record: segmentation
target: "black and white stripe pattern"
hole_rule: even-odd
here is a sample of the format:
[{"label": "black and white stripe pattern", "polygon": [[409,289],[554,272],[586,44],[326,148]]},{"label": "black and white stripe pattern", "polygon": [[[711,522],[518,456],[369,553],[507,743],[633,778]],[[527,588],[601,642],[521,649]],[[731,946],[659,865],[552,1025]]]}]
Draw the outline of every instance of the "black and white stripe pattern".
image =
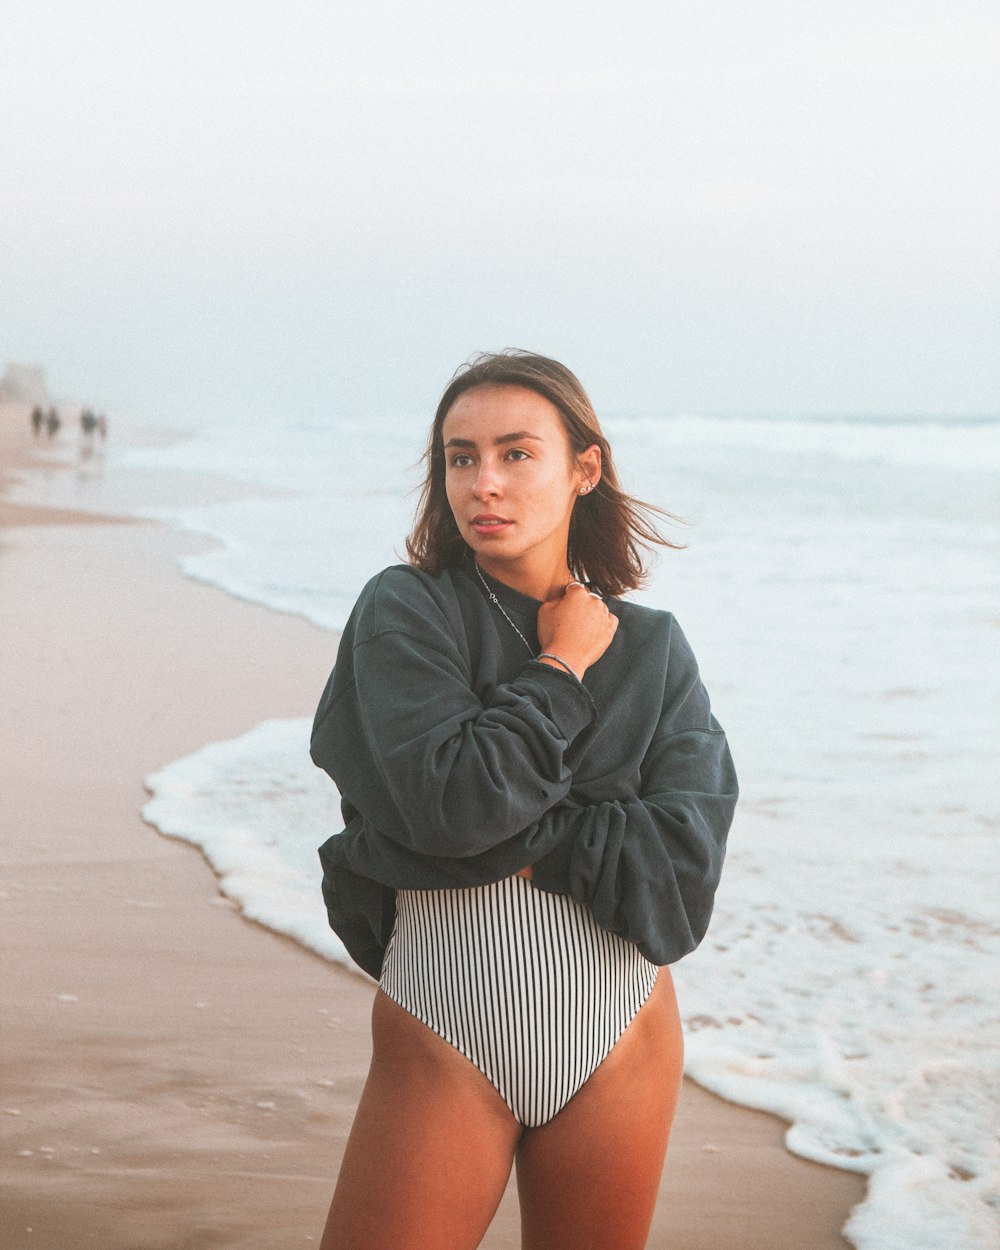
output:
[{"label": "black and white stripe pattern", "polygon": [[492,1082],[516,1118],[527,1127],[539,1126],[556,1115],[601,1063],[641,1007],[653,987],[657,970],[632,944],[600,928],[588,910],[571,899],[534,888],[526,878],[514,877],[477,889],[397,892],[397,920],[383,966],[380,984],[386,994],[464,1054]]}]

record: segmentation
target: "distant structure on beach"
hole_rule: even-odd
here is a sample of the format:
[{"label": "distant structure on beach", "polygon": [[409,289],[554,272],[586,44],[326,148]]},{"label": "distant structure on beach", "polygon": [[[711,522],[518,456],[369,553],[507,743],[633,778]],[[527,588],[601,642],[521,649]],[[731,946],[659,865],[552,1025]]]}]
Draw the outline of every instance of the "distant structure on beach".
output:
[{"label": "distant structure on beach", "polygon": [[9,363],[0,381],[0,403],[18,403],[44,406],[48,406],[50,402],[46,384],[44,370],[40,367]]}]

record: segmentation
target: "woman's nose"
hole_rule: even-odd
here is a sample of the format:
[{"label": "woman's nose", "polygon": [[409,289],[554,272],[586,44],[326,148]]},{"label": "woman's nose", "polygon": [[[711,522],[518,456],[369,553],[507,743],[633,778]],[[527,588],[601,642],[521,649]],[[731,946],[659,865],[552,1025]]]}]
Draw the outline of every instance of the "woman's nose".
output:
[{"label": "woman's nose", "polygon": [[499,476],[493,466],[482,464],[479,469],[474,486],[474,495],[478,498],[495,497],[500,491],[500,485]]}]

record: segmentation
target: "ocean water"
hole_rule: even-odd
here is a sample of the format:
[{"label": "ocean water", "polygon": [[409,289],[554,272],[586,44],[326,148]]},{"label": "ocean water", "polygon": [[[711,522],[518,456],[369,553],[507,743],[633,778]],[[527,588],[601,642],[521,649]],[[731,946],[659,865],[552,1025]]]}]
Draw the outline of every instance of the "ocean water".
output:
[{"label": "ocean water", "polygon": [[[1000,905],[1000,715],[1000,420],[759,419],[622,415],[605,422],[626,487],[686,518],[684,551],[663,553],[641,600],[675,611],[691,641],[740,770],[743,792],[712,928],[702,947],[675,968],[692,1078],[729,1099],[785,1116],[790,1150],[869,1176],[868,1199],[854,1212],[845,1233],[862,1250],[991,1250],[1000,1244]],[[218,545],[183,562],[189,575],[336,630],[371,573],[398,558],[415,502],[423,421],[401,418],[207,425],[187,440],[122,456],[115,472],[144,467],[225,476],[247,485],[246,497],[203,507],[159,505],[149,510],[182,530],[212,537]],[[339,827],[335,789],[307,760],[308,721],[269,722],[237,741],[214,744],[152,776],[146,816],[159,829],[201,845],[246,913],[335,960],[349,962],[322,914],[315,847]]]}]

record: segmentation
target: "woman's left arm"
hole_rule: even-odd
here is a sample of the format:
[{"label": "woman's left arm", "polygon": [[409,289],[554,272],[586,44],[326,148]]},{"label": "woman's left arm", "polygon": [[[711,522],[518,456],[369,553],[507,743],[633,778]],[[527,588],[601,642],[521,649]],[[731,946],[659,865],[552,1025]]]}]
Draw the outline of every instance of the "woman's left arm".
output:
[{"label": "woman's left arm", "polygon": [[653,741],[644,760],[642,794],[634,799],[577,806],[569,798],[547,817],[564,823],[566,835],[556,848],[533,864],[532,881],[537,888],[568,894],[591,909],[599,925],[635,943],[652,962],[662,965],[674,962],[698,946],[707,929],[722,868],[726,841],[738,793],[736,775],[723,731],[718,728],[667,733]]},{"label": "woman's left arm", "polygon": [[659,716],[639,764],[639,786],[635,794],[574,802],[573,791],[543,818],[561,826],[553,849],[532,863],[532,880],[538,888],[568,894],[591,909],[600,925],[633,942],[656,964],[672,963],[698,946],[708,927],[738,793],[735,770],[724,733],[714,717],[692,650],[674,621],[668,632],[663,699]]}]

